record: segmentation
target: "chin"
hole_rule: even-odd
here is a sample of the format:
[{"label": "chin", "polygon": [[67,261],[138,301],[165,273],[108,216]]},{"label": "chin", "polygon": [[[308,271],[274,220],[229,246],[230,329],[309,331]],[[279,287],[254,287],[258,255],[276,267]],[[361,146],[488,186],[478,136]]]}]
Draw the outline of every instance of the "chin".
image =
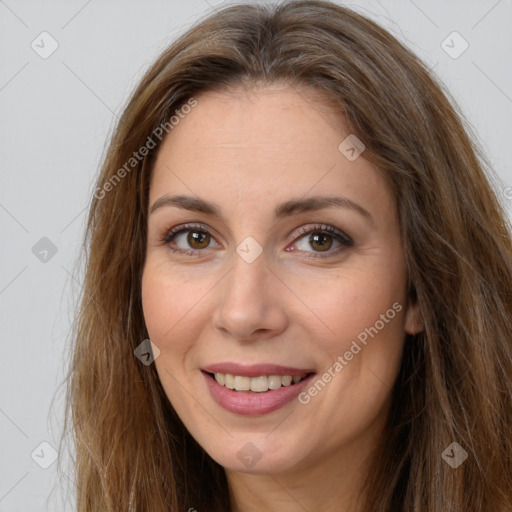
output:
[{"label": "chin", "polygon": [[289,445],[284,445],[276,439],[272,442],[264,437],[269,434],[265,434],[259,437],[244,435],[239,437],[235,437],[229,445],[229,449],[222,450],[218,448],[220,443],[215,446],[212,450],[207,449],[208,454],[227,471],[255,474],[282,473],[289,471],[299,466],[304,455],[303,451],[296,447]]}]

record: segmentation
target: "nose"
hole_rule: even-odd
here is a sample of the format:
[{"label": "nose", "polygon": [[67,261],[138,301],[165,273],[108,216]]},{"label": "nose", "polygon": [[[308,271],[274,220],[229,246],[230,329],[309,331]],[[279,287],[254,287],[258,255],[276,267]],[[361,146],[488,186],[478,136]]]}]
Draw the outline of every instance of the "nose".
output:
[{"label": "nose", "polygon": [[241,341],[254,341],[262,338],[267,339],[277,336],[285,330],[289,321],[286,312],[286,292],[290,293],[286,287],[276,275],[275,271],[269,268],[263,253],[252,263],[247,262],[237,254],[234,255],[232,268],[216,287],[218,295],[213,320],[215,329],[220,330],[224,334]]}]

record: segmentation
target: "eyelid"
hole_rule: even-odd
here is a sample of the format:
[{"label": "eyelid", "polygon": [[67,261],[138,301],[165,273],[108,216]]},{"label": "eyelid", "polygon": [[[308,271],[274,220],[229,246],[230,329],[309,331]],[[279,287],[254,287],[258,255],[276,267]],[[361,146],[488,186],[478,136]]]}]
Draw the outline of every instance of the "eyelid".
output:
[{"label": "eyelid", "polygon": [[165,230],[163,234],[160,238],[160,240],[163,244],[168,243],[178,234],[182,232],[191,231],[195,229],[198,231],[203,231],[209,233],[213,237],[211,228],[205,224],[199,223],[185,223],[169,229]]},{"label": "eyelid", "polygon": [[342,231],[330,225],[317,223],[304,226],[293,232],[293,240],[292,245],[297,244],[309,234],[326,234],[338,242],[339,246],[331,250],[331,247],[326,251],[299,251],[304,253],[305,258],[318,260],[331,258],[339,255],[354,245],[352,238]]},{"label": "eyelid", "polygon": [[169,247],[167,248],[175,253],[182,255],[194,257],[201,256],[205,249],[186,249],[179,247],[174,247],[170,244],[176,237],[183,233],[194,231],[204,232],[209,234],[211,239],[218,244],[215,236],[211,233],[212,229],[208,226],[200,222],[198,223],[185,223],[164,231],[163,235],[159,237],[160,241],[160,245]]},{"label": "eyelid", "polygon": [[[294,244],[298,242],[308,234],[322,233],[327,234],[335,239],[341,245],[334,250],[320,251],[300,251],[308,254],[309,258],[325,258],[332,256],[344,249],[353,246],[353,240],[344,232],[330,225],[317,223],[302,226],[293,232],[293,238],[292,243]],[[217,243],[216,237],[211,233],[212,229],[208,226],[200,222],[198,223],[188,223],[177,226],[165,231],[163,235],[160,239],[162,245],[167,245],[172,251],[183,254],[192,255],[200,255],[206,249],[188,249],[172,247],[171,242],[181,233],[194,230],[208,233],[213,240]]]},{"label": "eyelid", "polygon": [[321,232],[325,232],[331,235],[336,235],[344,241],[348,246],[348,244],[352,245],[354,240],[344,232],[328,224],[315,223],[307,225],[303,226],[296,231],[293,232],[293,240],[296,241],[305,234]]}]

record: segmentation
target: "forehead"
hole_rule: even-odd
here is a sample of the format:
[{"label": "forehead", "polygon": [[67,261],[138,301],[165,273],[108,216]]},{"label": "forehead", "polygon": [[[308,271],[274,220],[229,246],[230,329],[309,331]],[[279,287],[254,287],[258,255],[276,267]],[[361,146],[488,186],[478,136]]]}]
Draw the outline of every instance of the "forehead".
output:
[{"label": "forehead", "polygon": [[350,162],[339,150],[339,145],[350,133],[344,125],[342,116],[327,98],[306,88],[279,85],[235,89],[228,92],[209,91],[196,96],[197,104],[173,129],[161,145],[152,175],[150,194],[150,203],[162,194],[173,192],[193,194],[203,197],[219,196],[255,205],[275,197],[277,202],[313,192],[317,195],[335,192],[358,196],[366,202],[382,199],[384,182],[370,163],[362,157]]},{"label": "forehead", "polygon": [[[225,91],[212,91],[204,92],[196,96],[197,106],[181,120],[164,143],[174,147],[179,146],[185,150],[198,149],[211,151],[217,148],[226,150],[243,148],[266,149],[274,148],[287,157],[287,151],[309,152],[320,143],[326,148],[331,144],[330,150],[337,150],[336,142],[346,131],[341,115],[334,110],[334,104],[328,101],[327,96],[311,89],[283,84],[277,85],[261,85],[248,88],[242,86]],[[324,138],[328,133],[335,138]]]}]

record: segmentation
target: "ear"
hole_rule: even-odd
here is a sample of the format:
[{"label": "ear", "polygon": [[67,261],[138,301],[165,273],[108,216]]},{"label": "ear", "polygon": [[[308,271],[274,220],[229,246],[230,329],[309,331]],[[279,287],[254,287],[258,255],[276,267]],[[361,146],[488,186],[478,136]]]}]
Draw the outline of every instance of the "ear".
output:
[{"label": "ear", "polygon": [[424,329],[424,324],[423,319],[418,303],[414,300],[410,300],[408,304],[407,309],[405,315],[405,329],[406,333],[410,335],[414,335],[420,332]]}]

